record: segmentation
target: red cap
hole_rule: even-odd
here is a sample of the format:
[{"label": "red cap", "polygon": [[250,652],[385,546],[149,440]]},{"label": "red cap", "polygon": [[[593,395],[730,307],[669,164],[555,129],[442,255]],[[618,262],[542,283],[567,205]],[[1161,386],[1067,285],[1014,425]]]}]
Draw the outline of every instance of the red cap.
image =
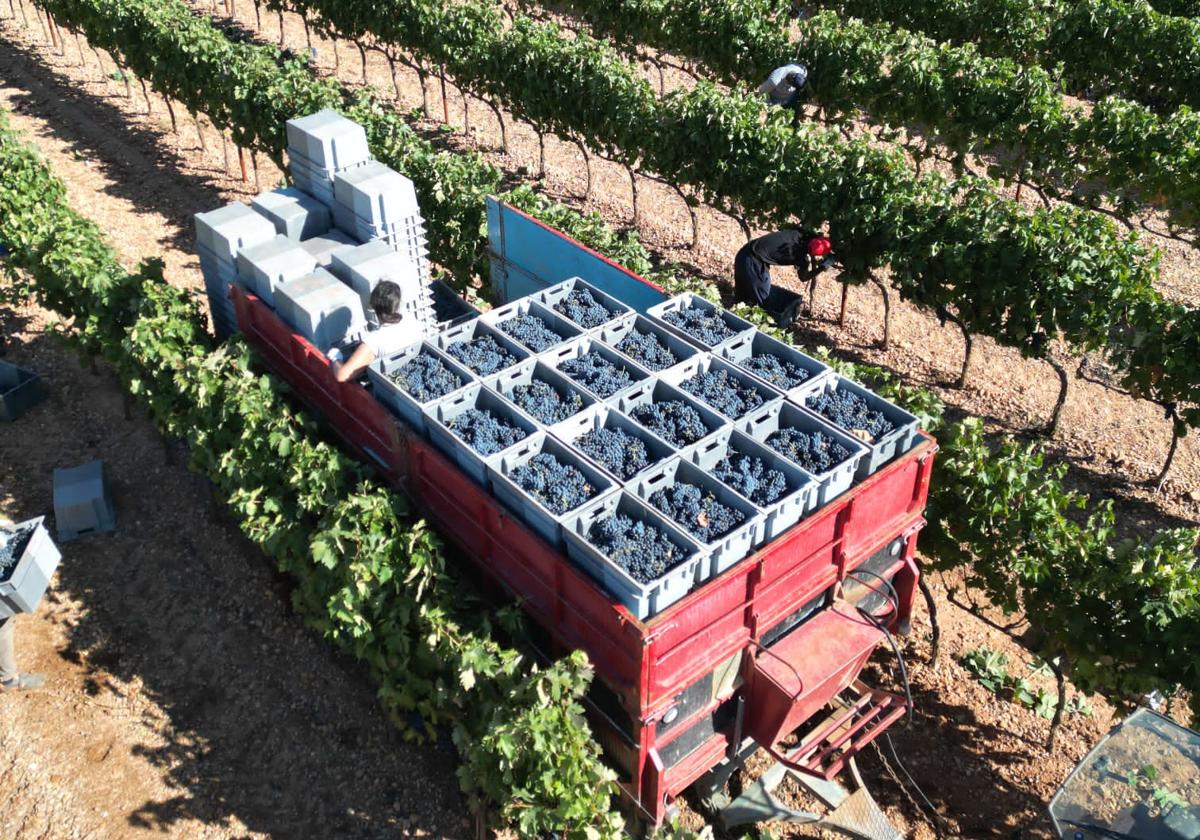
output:
[{"label": "red cap", "polygon": [[832,252],[832,243],[827,237],[819,236],[810,240],[808,244],[808,251],[811,256],[816,257],[824,257]]}]

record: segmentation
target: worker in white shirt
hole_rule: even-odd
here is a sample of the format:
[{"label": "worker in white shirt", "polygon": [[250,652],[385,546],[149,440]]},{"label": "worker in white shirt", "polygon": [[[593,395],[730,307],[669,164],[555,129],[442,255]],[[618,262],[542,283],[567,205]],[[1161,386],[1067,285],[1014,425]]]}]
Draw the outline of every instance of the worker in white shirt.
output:
[{"label": "worker in white shirt", "polygon": [[333,351],[329,354],[333,362],[333,370],[337,381],[344,382],[354,379],[380,356],[400,349],[413,339],[412,325],[404,318],[402,293],[400,287],[390,280],[381,280],[371,292],[370,305],[380,324],[379,328],[366,330],[359,345],[346,361],[341,362],[339,353]]},{"label": "worker in white shirt", "polygon": [[801,114],[799,104],[802,91],[807,81],[808,73],[807,69],[803,64],[793,63],[776,68],[758,88],[757,93],[766,95],[767,101],[770,106],[787,108],[793,110],[793,125],[798,125]]}]

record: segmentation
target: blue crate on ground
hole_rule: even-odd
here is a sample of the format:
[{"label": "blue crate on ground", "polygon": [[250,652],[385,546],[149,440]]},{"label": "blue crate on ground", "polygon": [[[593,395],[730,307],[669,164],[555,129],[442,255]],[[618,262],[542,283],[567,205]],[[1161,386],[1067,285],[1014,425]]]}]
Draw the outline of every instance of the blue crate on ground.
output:
[{"label": "blue crate on ground", "polygon": [[[685,597],[699,583],[702,563],[700,546],[664,516],[628,491],[619,490],[593,501],[565,519],[562,524],[568,557],[587,572],[618,602],[622,604],[638,619],[646,619]],[[593,527],[617,513],[653,526],[665,533],[680,554],[678,562],[659,577],[647,583],[642,583],[634,579],[616,562],[597,547],[591,538]]]},{"label": "blue crate on ground", "polygon": [[[580,328],[564,317],[529,298],[525,298],[491,309],[480,316],[481,320],[520,344],[533,354],[544,353],[581,334]],[[552,333],[559,337],[553,344],[538,348],[528,346],[515,336],[505,330],[505,323],[523,315],[529,315],[540,319]]]},{"label": "blue crate on ground", "polygon": [[812,473],[818,484],[817,506],[822,506],[847,490],[854,482],[858,464],[868,456],[868,448],[861,443],[817,416],[789,402],[785,401],[751,414],[737,423],[736,428],[744,432],[750,437],[775,451],[767,441],[770,436],[782,429],[793,428],[806,433],[819,432],[845,447],[851,454],[849,458],[820,474]]},{"label": "blue crate on ground", "polygon": [[[424,436],[428,436],[428,416],[424,409],[432,403],[477,381],[470,371],[436,349],[431,343],[422,342],[375,360],[368,368],[368,376],[376,398]],[[441,362],[451,373],[458,377],[460,385],[446,394],[427,400],[419,400],[391,379],[394,374],[422,354],[427,354]]]},{"label": "blue crate on ground", "polygon": [[744,515],[744,521],[727,533],[707,541],[692,531],[689,524],[671,518],[673,522],[701,547],[700,582],[721,573],[746,557],[751,550],[762,541],[764,521],[760,512],[753,504],[725,485],[714,479],[686,458],[677,456],[643,473],[627,488],[644,502],[670,518],[670,514],[656,505],[650,498],[656,493],[681,483],[695,486],[718,502]]},{"label": "blue crate on ground", "polygon": [[483,322],[479,318],[475,318],[440,332],[434,339],[435,346],[452,357],[458,359],[451,347],[461,342],[470,343],[484,336],[490,336],[499,347],[506,351],[514,359],[496,370],[483,371],[472,368],[473,373],[479,376],[491,376],[530,357],[529,351],[499,331]]},{"label": "blue crate on ground", "polygon": [[[714,352],[724,359],[744,370],[750,375],[782,392],[788,397],[792,397],[803,389],[811,387],[831,374],[831,367],[803,353],[794,347],[755,329],[753,333],[739,335],[719,345]],[[783,381],[775,381],[749,366],[752,359],[773,356],[785,363],[790,363],[800,370],[808,372],[808,378],[798,384],[793,385]]]},{"label": "blue crate on ground", "polygon": [[[585,334],[543,353],[540,358],[548,365],[600,400],[610,400],[651,377],[649,372],[625,356],[608,346],[592,335]],[[562,369],[563,365],[576,359],[587,356],[594,353],[617,368],[626,372],[630,379],[630,384],[607,393],[602,393],[592,385],[584,382]]]},{"label": "blue crate on ground", "polygon": [[[561,548],[563,544],[562,521],[588,503],[614,490],[615,482],[605,473],[579,454],[543,431],[529,436],[488,464],[494,495],[520,518],[528,526],[554,547]],[[551,455],[561,463],[579,469],[593,493],[572,510],[556,513],[518,484],[512,477],[514,471],[543,452]]]},{"label": "blue crate on ground", "polygon": [[891,432],[872,442],[861,441],[870,448],[870,455],[859,463],[858,477],[863,478],[872,474],[895,457],[908,451],[917,443],[919,420],[913,415],[862,386],[834,373],[821,381],[805,387],[790,400],[796,404],[821,417],[835,427],[847,432],[853,431],[838,425],[808,406],[808,400],[816,394],[829,392],[840,388],[862,397],[872,410],[881,412],[895,427]]},{"label": "blue crate on ground", "polygon": [[[667,329],[699,347],[709,350],[739,335],[755,330],[751,323],[706,299],[691,292],[686,292],[649,308],[646,313],[651,319],[661,324]],[[729,333],[715,341],[708,341],[666,320],[668,316],[693,308],[699,309],[717,317]]]},{"label": "blue crate on ground", "polygon": [[[674,448],[611,406],[597,404],[567,420],[549,427],[550,434],[570,446],[582,456],[614,478],[619,484],[626,484],[648,469],[675,455]],[[641,441],[646,447],[648,464],[627,477],[580,449],[579,441],[583,436],[599,429],[619,430]]]},{"label": "blue crate on ground", "polygon": [[778,471],[784,476],[786,490],[772,502],[752,498],[750,494],[732,486],[733,490],[757,508],[763,516],[763,527],[760,542],[774,540],[816,507],[819,494],[819,486],[815,477],[784,456],[736,429],[727,429],[700,446],[695,447],[687,454],[690,461],[718,481],[715,471],[719,464],[731,455],[741,455],[761,459],[764,469]]},{"label": "blue crate on ground", "polygon": [[530,297],[574,323],[573,319],[558,309],[573,291],[584,290],[590,292],[594,300],[608,311],[609,315],[602,323],[590,326],[582,324],[576,324],[583,332],[590,332],[606,326],[618,318],[631,314],[635,311],[616,298],[596,288],[579,277],[575,276]]},{"label": "blue crate on ground", "polygon": [[500,395],[526,416],[542,430],[570,418],[566,417],[551,423],[534,416],[515,401],[514,390],[519,387],[531,385],[535,381],[541,381],[553,388],[561,397],[578,396],[582,404],[581,408],[570,416],[578,413],[597,403],[597,399],[584,389],[580,387],[536,357],[531,357],[497,374],[483,378],[484,384]]},{"label": "blue crate on ground", "polygon": [[316,259],[295,241],[282,235],[277,235],[273,239],[242,249],[237,256],[238,276],[244,286],[273,308],[275,289],[280,285],[312,273],[317,267]]},{"label": "blue crate on ground", "polygon": [[294,241],[298,241],[327,233],[331,227],[331,213],[326,205],[299,189],[292,187],[286,187],[263,193],[251,200],[251,208],[272,222],[278,234]]},{"label": "blue crate on ground", "polygon": [[[648,379],[623,392],[616,397],[608,401],[608,405],[615,407],[634,421],[665,441],[679,452],[683,453],[720,431],[730,427],[730,422],[721,415],[676,387],[660,380]],[[681,443],[646,426],[636,415],[637,409],[642,406],[669,401],[679,401],[695,410],[707,431],[697,439]]]},{"label": "blue crate on ground", "polygon": [[426,423],[430,439],[438,449],[456,462],[468,475],[485,488],[490,487],[489,464],[511,447],[505,447],[494,453],[484,454],[478,452],[452,431],[448,425],[471,408],[487,411],[500,420],[525,432],[524,438],[539,431],[535,424],[494,392],[478,383],[473,383],[463,389],[428,405],[423,409],[427,416]]},{"label": "blue crate on ground", "polygon": [[38,374],[4,361],[0,361],[0,421],[14,421],[42,400],[45,396],[41,378]]},{"label": "blue crate on ground", "polygon": [[[783,399],[782,392],[761,381],[726,361],[705,351],[661,374],[660,379],[680,389],[696,400],[732,421],[759,410]],[[731,379],[762,399],[762,403],[735,413],[728,413],[700,396],[686,390],[683,384],[694,378],[711,372],[724,373]]]},{"label": "blue crate on ground", "polygon": [[108,484],[104,474],[102,461],[97,460],[72,468],[55,468],[53,475],[53,503],[58,541],[70,541],[83,536],[110,532],[115,529],[115,516]]},{"label": "blue crate on ground", "polygon": [[[697,345],[685,340],[659,323],[636,313],[622,317],[598,330],[597,337],[604,343],[649,372],[662,373],[703,351]],[[639,340],[639,335],[644,339],[653,338],[661,348],[668,352],[676,360],[664,366],[652,365],[648,360],[635,354],[634,350],[627,342]]]},{"label": "blue crate on ground", "polygon": [[[30,613],[36,610],[61,559],[61,555],[44,524],[44,516],[18,523],[11,527],[0,526],[0,541],[19,539],[25,543],[14,559],[0,569],[0,620],[18,613]],[[9,545],[6,553],[11,554],[16,546]]]},{"label": "blue crate on ground", "polygon": [[439,330],[445,330],[458,325],[479,316],[480,312],[460,296],[452,287],[440,280],[434,280],[426,284],[432,299]]}]

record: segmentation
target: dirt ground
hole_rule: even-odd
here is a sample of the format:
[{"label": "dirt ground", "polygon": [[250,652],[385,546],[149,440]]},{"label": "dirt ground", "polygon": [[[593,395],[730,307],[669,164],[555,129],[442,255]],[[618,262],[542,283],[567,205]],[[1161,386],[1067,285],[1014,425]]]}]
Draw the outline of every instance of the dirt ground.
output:
[{"label": "dirt ground", "polygon": [[[52,468],[103,458],[111,474],[118,511],[118,533],[67,544],[58,580],[38,614],[18,619],[18,648],[23,667],[49,674],[49,688],[36,696],[0,695],[0,766],[15,783],[0,785],[0,837],[260,837],[463,836],[468,830],[449,755],[435,747],[404,744],[378,708],[368,676],[305,629],[287,607],[286,587],[223,515],[208,489],[140,416],[126,421],[119,385],[106,373],[82,369],[75,356],[47,333],[46,313],[22,303],[0,309],[8,360],[41,372],[51,392],[45,403],[0,435],[0,513],[17,520],[49,511]],[[68,185],[72,205],[101,225],[125,262],[161,255],[172,284],[202,289],[192,246],[192,214],[258,192],[238,179],[236,153],[205,123],[203,150],[190,118],[173,134],[163,100],[150,94],[150,114],[137,82],[129,99],[122,83],[105,77],[114,64],[69,39],[61,55],[47,44],[36,24],[27,29],[0,20],[0,102]],[[1093,715],[1068,717],[1054,754],[1043,749],[1049,723],[1015,704],[992,697],[958,662],[962,654],[985,645],[1008,654],[1010,672],[1023,673],[1030,656],[1016,641],[949,600],[941,581],[934,579],[943,633],[940,663],[929,667],[923,610],[906,645],[917,711],[910,729],[895,729],[895,745],[908,770],[958,837],[1049,836],[1044,806],[1058,783],[1113,721],[1107,703],[1092,697]],[[986,417],[993,428],[1022,430],[1045,419],[1057,388],[1050,368],[982,341],[969,388],[941,388],[962,362],[960,337],[909,306],[894,306],[891,349],[877,350],[881,310],[875,288],[851,289],[846,326],[834,324],[840,297],[835,283],[823,283],[803,338],[888,367],[941,391],[956,409]],[[1152,528],[1200,520],[1200,461],[1194,435],[1185,441],[1162,495],[1140,483],[1156,472],[1169,440],[1160,410],[1076,379],[1053,448],[1072,463],[1072,478],[1091,493],[1112,495],[1133,527]],[[658,257],[722,280],[743,237],[735,221],[701,208],[701,247],[691,250],[689,219],[676,193],[643,181],[639,233]],[[627,226],[631,211],[627,176],[615,166],[595,162],[594,192],[585,202],[582,159],[574,146],[550,140],[543,188],[550,194]],[[868,751],[861,765],[868,784],[896,823],[916,837],[934,836],[910,792]],[[510,152],[487,154],[515,178],[528,178],[537,161],[536,137],[510,123]],[[453,148],[491,149],[500,142],[494,119],[474,102],[471,133],[436,140]],[[1195,252],[1171,246],[1167,287],[1195,293]],[[387,63],[372,53],[367,79],[382,91],[392,88]],[[399,108],[422,102],[415,76],[401,74]],[[358,52],[342,43],[339,76],[359,80]],[[299,17],[285,16],[284,41],[297,48],[306,43]],[[281,174],[259,160],[261,188],[277,184]],[[780,795],[798,806],[809,802],[791,781]],[[333,70],[332,45],[316,40],[321,65]],[[240,24],[255,29],[253,5],[240,3]],[[264,15],[262,37],[277,39],[276,17]],[[461,127],[463,102],[451,91],[450,114]],[[685,802],[684,819],[697,825],[700,816]],[[430,86],[430,106],[440,112],[438,93]],[[882,654],[879,681],[891,685]]]}]

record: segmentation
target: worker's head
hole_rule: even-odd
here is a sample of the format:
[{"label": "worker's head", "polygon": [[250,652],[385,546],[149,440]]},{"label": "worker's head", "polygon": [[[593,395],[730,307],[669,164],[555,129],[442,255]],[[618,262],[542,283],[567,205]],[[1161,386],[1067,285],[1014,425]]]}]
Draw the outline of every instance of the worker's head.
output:
[{"label": "worker's head", "polygon": [[370,304],[381,324],[387,325],[399,322],[402,318],[402,293],[400,288],[396,283],[383,278],[374,288],[370,297]]}]

